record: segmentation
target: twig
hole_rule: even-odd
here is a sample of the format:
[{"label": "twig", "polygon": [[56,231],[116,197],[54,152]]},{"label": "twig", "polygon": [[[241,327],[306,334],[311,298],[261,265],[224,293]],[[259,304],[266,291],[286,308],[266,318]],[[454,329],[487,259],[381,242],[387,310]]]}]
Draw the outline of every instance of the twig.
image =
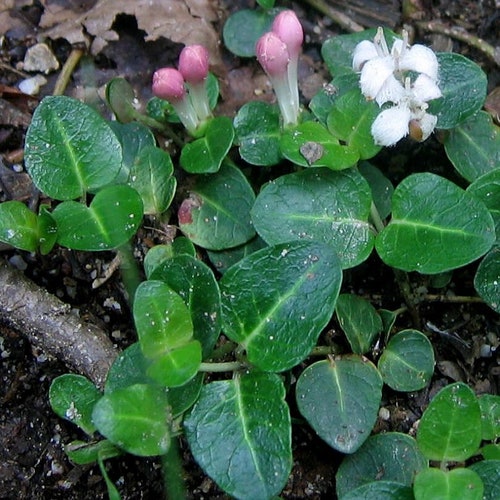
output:
[{"label": "twig", "polygon": [[349,32],[359,32],[364,31],[365,28],[357,23],[349,17],[343,13],[335,9],[329,5],[323,0],[305,0],[303,1],[323,14],[329,17],[334,22],[340,26],[340,27]]},{"label": "twig", "polygon": [[4,262],[0,260],[0,321],[26,336],[30,343],[42,348],[44,352],[59,359],[70,368],[92,380],[97,386],[102,387],[110,367],[118,353],[106,333],[93,324],[83,321],[71,307],[32,282],[21,273]]},{"label": "twig", "polygon": [[472,34],[461,28],[452,26],[451,27],[436,21],[419,21],[415,25],[420,29],[434,33],[443,34],[464,42],[480,51],[498,65],[500,65],[500,47],[495,47],[491,45],[484,40]]},{"label": "twig", "polygon": [[54,88],[53,95],[63,95],[65,91],[72,74],[75,68],[79,62],[84,53],[84,50],[80,48],[73,48],[60,73],[57,80]]}]

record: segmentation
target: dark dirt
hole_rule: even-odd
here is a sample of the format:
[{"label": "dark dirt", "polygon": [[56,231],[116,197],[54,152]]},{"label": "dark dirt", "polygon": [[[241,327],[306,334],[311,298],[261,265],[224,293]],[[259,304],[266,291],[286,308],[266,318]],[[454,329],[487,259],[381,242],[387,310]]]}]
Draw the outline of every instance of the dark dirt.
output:
[{"label": "dark dirt", "polygon": [[[63,451],[64,444],[81,436],[75,427],[55,416],[47,403],[50,381],[69,370],[61,363],[29,344],[23,334],[0,324],[0,499],[94,499],[107,497],[105,484],[97,466],[77,466],[69,462]],[[429,322],[442,330],[455,333],[457,337],[428,331],[437,351],[438,365],[434,379],[428,389],[407,395],[385,391],[383,404],[389,411],[389,420],[379,419],[375,431],[398,430],[411,433],[433,393],[452,380],[464,380],[478,392],[500,393],[499,352],[490,357],[479,357],[480,346],[500,338],[500,319],[482,303],[454,303],[440,301],[449,294],[468,296],[475,295],[472,283],[475,268],[472,264],[444,289],[434,289],[426,279],[417,275],[410,276],[414,288],[424,287],[437,296],[420,304],[418,311],[422,329]],[[25,269],[26,274],[39,285],[80,310],[80,314],[105,330],[120,349],[135,341],[129,309],[117,272],[102,286],[94,290],[91,285],[95,276],[101,276],[114,257],[111,253],[90,254],[59,249],[44,258],[2,247],[0,256]],[[126,16],[116,20],[121,37],[96,58],[86,57],[75,72],[67,93],[74,96],[86,86],[92,69],[93,86],[98,88],[114,76],[126,76],[144,100],[150,95],[149,84],[151,74],[157,66],[173,64],[181,47],[165,39],[146,43],[133,18]],[[300,420],[293,428],[294,464],[289,481],[282,494],[282,498],[335,498],[335,471],[342,456],[324,443]],[[24,135],[37,99],[25,98],[15,106],[19,115],[12,117],[4,107],[0,119],[0,200],[15,199],[37,201],[37,195],[23,173],[14,173],[13,166],[20,162]],[[498,45],[499,13],[494,1],[413,0],[419,15],[403,21],[411,26],[420,20],[437,20],[463,28],[494,45]],[[326,38],[342,32],[333,22],[303,2],[277,2],[295,8],[304,25],[307,37],[302,66],[301,87],[304,95],[311,93],[328,77],[319,63],[319,46]],[[109,475],[117,485],[124,499],[162,498],[164,489],[159,460],[130,457],[108,461]],[[13,8],[24,21],[24,27],[5,33],[1,41],[0,85],[15,86],[20,77],[15,68],[38,33],[37,24],[43,11],[43,2],[21,2],[27,6]],[[346,275],[343,290],[368,295],[376,306],[391,309],[401,306],[402,298],[392,278],[373,256],[369,261]],[[226,97],[220,108],[230,116],[253,92],[253,82],[241,76],[260,74],[252,61],[243,61],[224,53],[226,72],[223,83]],[[184,478],[189,498],[201,499],[227,498],[194,462],[181,439],[180,448],[184,464]],[[346,4],[354,6],[344,12],[367,26],[386,12],[389,5],[396,6],[390,17],[396,29],[402,26],[401,2],[365,1],[340,2],[330,1],[331,5]],[[430,35],[417,29],[414,36],[421,42],[444,44],[478,62],[488,74],[490,92],[499,84],[498,67],[482,53],[463,42]],[[232,10],[254,4],[241,0],[237,2],[220,1],[221,22],[216,28],[220,34],[223,19]],[[146,248],[161,241],[157,234],[141,231],[136,239],[139,254]],[[68,57],[70,46],[65,40],[55,40],[52,48],[61,63]],[[50,75],[40,97],[51,92],[58,72]],[[448,168],[437,148],[431,164]],[[398,327],[413,326],[410,315],[398,319]],[[413,160],[429,164],[429,159],[417,151]],[[338,341],[336,325],[332,324],[327,336]],[[399,168],[396,154],[389,158],[395,171]]]}]

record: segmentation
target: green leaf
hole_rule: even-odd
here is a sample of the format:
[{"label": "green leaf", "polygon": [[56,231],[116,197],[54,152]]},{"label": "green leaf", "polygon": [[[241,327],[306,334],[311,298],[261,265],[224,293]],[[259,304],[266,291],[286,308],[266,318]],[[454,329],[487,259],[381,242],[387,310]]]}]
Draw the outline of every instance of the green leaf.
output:
[{"label": "green leaf", "polygon": [[192,453],[195,459],[205,472],[228,494],[239,499],[268,499],[280,493],[287,481],[292,465],[291,440],[291,426],[289,410],[285,400],[285,391],[283,383],[277,375],[258,372],[252,372],[245,375],[237,376],[230,380],[213,382],[203,387],[199,399],[184,421],[185,433]]},{"label": "green leaf", "polygon": [[479,258],[489,250],[495,240],[495,233],[493,220],[484,204],[450,181],[431,173],[421,173],[408,176],[395,189],[392,202],[393,209],[391,221],[377,237],[375,245],[380,256],[387,265],[407,271],[418,271],[425,274],[434,274],[463,266]]},{"label": "green leaf", "polygon": [[500,169],[497,169],[487,173],[476,179],[468,187],[466,191],[482,201],[488,209],[493,218],[495,225],[495,229],[497,237],[497,241],[500,241]]},{"label": "green leaf", "polygon": [[331,245],[338,254],[344,269],[354,266],[364,261],[373,250],[374,236],[368,221],[371,203],[370,189],[364,178],[354,169],[338,172],[333,172],[326,169],[308,169],[303,171],[282,176],[266,185],[258,195],[251,213],[254,226],[260,236],[270,245],[293,240],[309,240],[322,241]]},{"label": "green leaf", "polygon": [[392,203],[391,201],[394,190],[394,188],[390,180],[375,166],[363,160],[358,166],[359,171],[367,181],[370,186],[372,195],[373,201],[381,218],[384,219],[392,212]]},{"label": "green leaf", "polygon": [[207,125],[204,136],[185,145],[182,150],[180,158],[180,163],[183,169],[190,173],[214,173],[220,170],[222,162],[231,148],[234,137],[234,131],[232,121],[227,117],[221,116],[212,119]]},{"label": "green leaf", "polygon": [[382,378],[372,363],[357,356],[348,356],[333,360],[326,360],[317,362],[305,369],[297,381],[296,390],[296,398],[299,411],[306,419],[318,435],[332,447],[344,453],[354,453],[369,436],[376,421],[382,394]]},{"label": "green leaf", "polygon": [[192,242],[186,237],[181,236],[174,239],[172,243],[156,245],[149,249],[144,258],[144,268],[147,278],[149,279],[155,268],[160,265],[165,261],[179,255],[189,255],[196,258],[196,250]]},{"label": "green leaf", "polygon": [[90,380],[83,376],[72,374],[65,374],[54,379],[49,390],[49,398],[52,409],[59,417],[68,420],[76,425],[89,435],[93,434],[96,429],[91,418],[93,407],[101,397],[101,393]]},{"label": "green leaf", "polygon": [[220,283],[222,298],[222,315],[223,331],[230,339],[243,345],[247,351],[249,361],[257,367],[266,371],[281,371],[289,369],[307,357],[332,315],[341,284],[342,275],[339,260],[331,247],[318,242],[291,242],[270,247],[251,254],[230,268],[224,275]]},{"label": "green leaf", "polygon": [[242,159],[253,165],[267,166],[274,165],[280,162],[282,158],[280,147],[281,130],[280,127],[280,114],[278,108],[267,103],[259,101],[252,101],[245,104],[240,108],[233,121],[236,137],[236,141],[239,145],[239,152]]},{"label": "green leaf", "polygon": [[98,454],[98,462],[99,468],[104,479],[106,486],[109,500],[122,500],[118,490],[114,484],[109,477],[103,458]]},{"label": "green leaf", "polygon": [[157,280],[149,280],[141,283],[136,291],[133,307],[134,320],[142,350],[145,356],[153,360],[157,359],[171,350],[184,345],[192,339],[193,331],[193,326],[190,313],[182,298],[166,284]]},{"label": "green leaf", "polygon": [[122,167],[122,148],[116,136],[106,121],[91,108],[78,100],[65,96],[46,96],[36,109],[26,135],[25,152],[25,165],[36,186],[49,197],[59,200],[69,200],[83,196],[87,192],[95,192],[115,179]]},{"label": "green leaf", "polygon": [[500,138],[499,127],[493,123],[491,115],[484,111],[480,111],[466,120],[462,122],[454,128],[445,136],[444,144],[447,155],[457,171],[466,179],[472,182],[482,175],[500,167]]},{"label": "green leaf", "polygon": [[149,385],[137,384],[116,390],[103,396],[94,407],[92,418],[99,432],[116,445],[134,455],[145,456],[161,455],[166,453],[170,444],[170,428],[167,420],[168,410],[168,404],[165,391]]},{"label": "green leaf", "polygon": [[120,122],[125,123],[132,121],[136,115],[137,112],[134,106],[135,94],[134,90],[128,81],[120,77],[115,77],[110,80],[106,86],[106,100],[109,106]]},{"label": "green leaf", "polygon": [[46,255],[51,251],[57,240],[58,232],[57,224],[52,214],[46,205],[41,205],[39,211],[37,223],[38,241],[41,255]]},{"label": "green leaf", "polygon": [[179,255],[163,262],[155,268],[150,278],[154,280],[160,280],[164,282],[182,298],[190,313],[193,324],[193,337],[200,342],[203,348],[203,358],[209,357],[221,331],[221,298],[218,284],[212,271],[208,266],[199,260],[189,255]]},{"label": "green leaf", "polygon": [[500,462],[500,444],[487,444],[480,449],[481,453],[486,460],[499,460]]},{"label": "green leaf", "polygon": [[355,489],[350,491],[342,497],[342,500],[414,500],[413,491],[411,487],[403,485],[394,481],[375,481],[363,485]]},{"label": "green leaf", "polygon": [[481,411],[481,425],[482,433],[481,435],[483,440],[495,440],[500,437],[500,396],[489,394],[483,394],[478,397],[478,400]]},{"label": "green leaf", "polygon": [[378,361],[378,368],[383,378],[384,382],[396,391],[410,392],[419,390],[425,387],[429,382],[432,376],[435,364],[433,347],[428,338],[421,332],[414,330],[403,330],[392,337]]},{"label": "green leaf", "polygon": [[95,195],[89,207],[74,201],[66,201],[59,204],[53,211],[53,216],[57,223],[58,229],[58,244],[77,250],[96,251],[114,249],[127,242],[136,232],[142,221],[142,201],[137,191],[126,185],[118,185],[104,188]]},{"label": "green leaf", "polygon": [[480,263],[477,269],[474,279],[474,287],[481,298],[496,312],[500,312],[500,248],[495,246],[484,258]]},{"label": "green leaf", "polygon": [[436,53],[439,65],[439,84],[443,97],[432,101],[429,108],[430,113],[437,115],[438,119],[436,127],[440,129],[452,129],[479,110],[483,105],[486,97],[487,85],[487,76],[478,65],[469,59],[458,53]]},{"label": "green leaf", "polygon": [[357,354],[363,354],[369,351],[376,337],[382,330],[382,321],[380,316],[375,309],[367,300],[355,295],[347,294],[341,294],[338,298],[336,306],[336,313],[338,321],[348,340],[353,352]]},{"label": "green leaf", "polygon": [[373,101],[367,101],[359,88],[354,88],[337,99],[334,107],[328,115],[327,122],[328,130],[340,140],[354,150],[358,151],[360,159],[367,159],[376,155],[383,148],[375,144],[371,130],[372,125],[380,111],[379,106]]},{"label": "green leaf", "polygon": [[472,470],[463,468],[457,468],[449,471],[445,471],[435,468],[430,468],[419,473],[415,478],[414,490],[415,500],[427,500],[431,499],[448,500],[454,500],[458,498],[465,500],[482,500],[484,487],[481,479],[477,473]]},{"label": "green leaf", "polygon": [[483,500],[497,500],[500,496],[500,460],[483,460],[485,461],[476,462],[467,468],[477,473],[481,479],[484,485]]},{"label": "green leaf", "polygon": [[81,465],[96,463],[100,455],[105,459],[112,458],[123,454],[123,451],[118,448],[108,440],[99,440],[101,441],[93,442],[73,441],[64,447],[64,450],[70,460],[76,464]]},{"label": "green leaf", "polygon": [[39,245],[38,224],[38,216],[20,201],[13,200],[0,203],[0,240],[16,248],[32,252],[36,251]]},{"label": "green leaf", "polygon": [[352,166],[359,160],[359,152],[351,147],[340,144],[338,139],[327,130],[324,126],[317,122],[313,121],[306,121],[293,128],[287,128],[284,132],[281,138],[280,146],[283,156],[295,164],[306,167],[317,167],[324,166],[334,170],[341,170]]},{"label": "green leaf", "polygon": [[147,370],[147,375],[160,384],[166,387],[179,387],[190,381],[197,373],[201,363],[202,357],[201,345],[198,341],[194,340],[168,350],[154,360]]},{"label": "green leaf", "polygon": [[241,57],[251,57],[255,56],[255,46],[257,41],[265,32],[269,31],[274,18],[275,12],[257,9],[256,10],[248,9],[243,9],[237,11],[228,18],[224,25],[223,32],[224,46],[234,54]]},{"label": "green leaf", "polygon": [[161,215],[170,205],[174,196],[177,183],[176,179],[173,175],[174,169],[170,156],[163,150],[155,146],[146,146],[141,148],[133,165],[130,171],[129,180],[128,184],[140,194],[143,202],[145,214],[150,214]]},{"label": "green leaf", "polygon": [[408,435],[392,432],[388,432],[371,436],[356,453],[345,457],[337,471],[336,478],[336,489],[338,498],[342,500],[351,491],[363,485],[377,481],[391,481],[407,486],[411,486],[416,474],[428,467],[428,462],[418,448],[415,440]]},{"label": "green leaf", "polygon": [[194,185],[191,189],[189,198],[185,199],[179,209],[178,214],[180,229],[195,244],[211,250],[220,250],[237,246],[247,242],[256,234],[250,220],[250,211],[255,199],[254,193],[247,179],[237,167],[225,162],[218,173],[196,177]]},{"label": "green leaf", "polygon": [[454,383],[443,388],[432,400],[422,416],[417,433],[417,441],[420,449],[427,458],[438,461],[463,461],[471,457],[478,450],[481,440],[481,417],[479,404],[472,389],[463,383]]}]

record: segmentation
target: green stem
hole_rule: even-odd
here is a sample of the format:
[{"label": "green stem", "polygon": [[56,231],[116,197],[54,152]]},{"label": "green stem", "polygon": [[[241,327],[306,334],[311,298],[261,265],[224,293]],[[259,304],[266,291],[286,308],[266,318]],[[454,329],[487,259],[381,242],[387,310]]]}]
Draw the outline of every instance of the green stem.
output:
[{"label": "green stem", "polygon": [[310,356],[323,356],[339,354],[341,350],[339,346],[335,345],[331,345],[333,346],[317,346],[313,348],[310,354]]},{"label": "green stem", "polygon": [[376,206],[373,201],[372,201],[370,209],[370,217],[375,228],[377,232],[378,233],[379,233],[383,230],[385,226],[378,210]]},{"label": "green stem", "polygon": [[120,261],[120,267],[123,283],[129,297],[129,303],[132,305],[135,294],[135,292],[142,280],[141,274],[136,260],[133,255],[131,244],[130,242],[121,246],[118,250]]},{"label": "green stem", "polygon": [[236,371],[240,370],[246,366],[246,365],[240,362],[236,361],[231,362],[209,363],[204,362],[200,364],[199,371],[204,372],[217,372]]},{"label": "green stem", "polygon": [[184,143],[182,140],[173,130],[168,124],[159,121],[149,116],[136,112],[133,117],[139,122],[148,127],[153,128],[159,130],[166,135],[180,148],[184,147]]},{"label": "green stem", "polygon": [[167,499],[176,500],[183,500],[187,498],[186,490],[183,479],[183,472],[182,463],[180,458],[178,442],[177,438],[173,437],[171,441],[169,449],[167,453],[161,457],[165,493]]}]

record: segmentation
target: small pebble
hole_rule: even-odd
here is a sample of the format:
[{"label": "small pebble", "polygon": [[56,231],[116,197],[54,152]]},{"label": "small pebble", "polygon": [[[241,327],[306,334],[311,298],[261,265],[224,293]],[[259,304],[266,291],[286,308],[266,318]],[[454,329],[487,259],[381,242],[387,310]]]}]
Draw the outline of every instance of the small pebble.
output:
[{"label": "small pebble", "polygon": [[21,81],[18,85],[19,90],[25,94],[30,95],[36,95],[40,92],[40,87],[46,84],[47,82],[46,78],[41,75],[34,75],[36,76]]},{"label": "small pebble", "polygon": [[58,61],[47,44],[43,43],[38,43],[29,48],[28,49],[25,56],[23,66],[24,71],[33,72],[38,72],[46,74],[59,68],[59,63]]}]

